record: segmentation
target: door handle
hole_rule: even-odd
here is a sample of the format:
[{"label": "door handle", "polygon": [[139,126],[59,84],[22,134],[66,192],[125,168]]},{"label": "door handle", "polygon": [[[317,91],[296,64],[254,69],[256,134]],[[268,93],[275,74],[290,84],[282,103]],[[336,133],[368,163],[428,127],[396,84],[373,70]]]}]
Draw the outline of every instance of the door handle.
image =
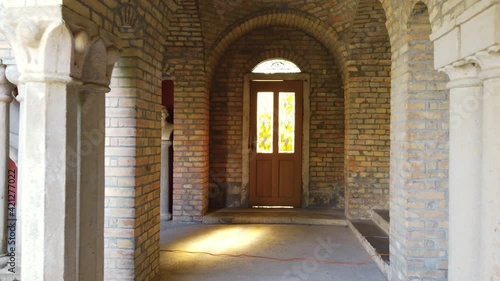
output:
[{"label": "door handle", "polygon": [[249,142],[249,147],[252,152],[255,151],[255,143],[254,138],[255,137],[251,136]]}]

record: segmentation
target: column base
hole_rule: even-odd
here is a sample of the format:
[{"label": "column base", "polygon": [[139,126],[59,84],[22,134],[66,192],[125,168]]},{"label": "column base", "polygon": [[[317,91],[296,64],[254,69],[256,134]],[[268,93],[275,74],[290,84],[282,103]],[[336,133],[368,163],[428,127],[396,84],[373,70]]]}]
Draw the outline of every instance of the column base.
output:
[{"label": "column base", "polygon": [[6,254],[2,254],[4,255],[0,255],[0,279],[1,281],[20,280],[20,271],[21,273],[20,261],[18,257],[14,256],[12,261],[11,257]]},{"label": "column base", "polygon": [[[9,257],[5,254],[1,254],[0,257],[0,270],[4,271],[2,270],[7,267],[7,262],[9,261]],[[2,279],[0,279],[0,280],[4,280]]]},{"label": "column base", "polygon": [[172,214],[170,213],[166,213],[168,214],[161,214],[161,218],[160,216],[161,221],[167,221],[172,220]]}]

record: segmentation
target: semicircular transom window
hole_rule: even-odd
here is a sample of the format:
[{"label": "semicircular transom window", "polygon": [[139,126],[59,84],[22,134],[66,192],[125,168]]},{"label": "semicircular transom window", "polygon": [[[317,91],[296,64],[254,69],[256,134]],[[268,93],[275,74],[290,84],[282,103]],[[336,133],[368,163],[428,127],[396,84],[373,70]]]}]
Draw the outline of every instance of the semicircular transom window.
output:
[{"label": "semicircular transom window", "polygon": [[266,74],[285,73],[301,73],[301,71],[299,67],[294,63],[290,61],[283,59],[269,59],[271,60],[267,60],[260,63],[253,69],[252,73],[262,73]]}]

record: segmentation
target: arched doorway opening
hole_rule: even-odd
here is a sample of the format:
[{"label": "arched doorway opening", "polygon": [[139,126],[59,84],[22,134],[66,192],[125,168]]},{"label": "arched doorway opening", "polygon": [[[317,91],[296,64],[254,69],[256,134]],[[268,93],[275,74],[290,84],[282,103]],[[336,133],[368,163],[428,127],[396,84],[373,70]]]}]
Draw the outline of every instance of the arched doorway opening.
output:
[{"label": "arched doorway opening", "polygon": [[[210,208],[238,207],[243,208],[250,207],[250,177],[249,161],[251,157],[250,122],[250,106],[246,109],[245,105],[251,105],[250,93],[250,80],[300,80],[305,84],[303,103],[304,114],[302,131],[303,146],[301,166],[298,173],[302,176],[299,207],[344,208],[344,97],[340,72],[332,57],[331,52],[313,37],[302,31],[289,27],[275,26],[255,29],[234,42],[222,57],[212,79],[210,102]],[[280,65],[283,72],[292,72],[286,60],[295,63],[302,73],[284,73],[278,74],[250,73],[255,69],[268,64]],[[276,69],[259,72],[280,72]],[[295,42],[292,48],[290,42]]]},{"label": "arched doorway opening", "polygon": [[307,207],[309,200],[309,192],[310,102],[310,74],[301,73],[300,68],[294,63],[285,59],[275,58],[260,62],[250,73],[244,76],[243,111],[243,128],[242,132],[243,148],[248,147],[242,150],[242,180],[243,186],[248,186],[248,194],[243,200],[248,201],[248,207],[286,208]]}]

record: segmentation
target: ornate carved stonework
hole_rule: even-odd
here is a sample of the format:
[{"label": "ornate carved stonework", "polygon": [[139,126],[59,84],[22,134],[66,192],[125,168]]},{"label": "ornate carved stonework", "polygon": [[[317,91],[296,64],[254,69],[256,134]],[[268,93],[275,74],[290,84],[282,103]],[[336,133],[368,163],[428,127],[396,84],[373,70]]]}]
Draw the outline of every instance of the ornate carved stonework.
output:
[{"label": "ornate carved stonework", "polygon": [[465,60],[462,60],[457,62],[439,69],[440,72],[445,72],[449,76],[450,80],[448,84],[448,88],[470,87],[477,86],[482,84],[478,77],[478,75],[480,68],[476,63]]},{"label": "ornate carved stonework", "polygon": [[108,88],[114,63],[119,57],[120,39],[112,34],[100,28],[89,20],[64,7],[56,10],[53,6],[47,7],[35,7],[7,8],[0,6],[0,30],[7,38],[13,48],[19,75],[19,82],[33,81],[73,83],[94,85],[95,87]]},{"label": "ornate carved stonework", "polygon": [[139,13],[139,9],[134,1],[129,3],[123,3],[117,7],[114,11],[115,17],[115,23],[119,28],[120,32],[125,33],[131,33],[138,37],[142,35],[144,17]]},{"label": "ornate carved stonework", "polygon": [[6,103],[10,103],[13,99],[13,97],[12,93],[15,87],[7,78],[6,74],[6,70],[7,66],[3,64],[2,65],[2,60],[0,60],[0,102]]},{"label": "ornate carved stonework", "polygon": [[472,56],[467,59],[476,62],[480,65],[482,71],[479,75],[481,79],[485,80],[494,78],[497,79],[500,77],[500,45],[496,45],[491,47],[486,50],[478,52]]}]

